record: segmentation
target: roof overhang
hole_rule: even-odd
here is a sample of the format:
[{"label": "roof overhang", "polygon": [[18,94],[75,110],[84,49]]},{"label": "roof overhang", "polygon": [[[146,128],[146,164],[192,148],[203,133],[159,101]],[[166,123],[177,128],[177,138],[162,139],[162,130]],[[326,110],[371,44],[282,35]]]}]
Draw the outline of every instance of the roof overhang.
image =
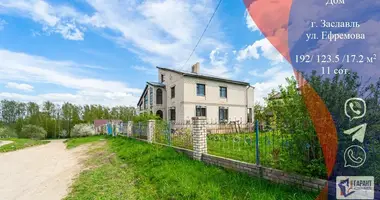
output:
[{"label": "roof overhang", "polygon": [[185,76],[191,77],[204,79],[218,81],[223,82],[240,85],[246,86],[250,86],[250,84],[249,83],[240,81],[232,80],[224,78],[212,76],[199,74],[187,72],[176,70],[168,68],[161,67],[157,66],[157,68],[163,70],[177,73],[182,75]]},{"label": "roof overhang", "polygon": [[142,93],[138,102],[137,106],[139,106],[141,101],[142,101],[144,94],[145,94],[148,87],[148,85],[147,83]]}]

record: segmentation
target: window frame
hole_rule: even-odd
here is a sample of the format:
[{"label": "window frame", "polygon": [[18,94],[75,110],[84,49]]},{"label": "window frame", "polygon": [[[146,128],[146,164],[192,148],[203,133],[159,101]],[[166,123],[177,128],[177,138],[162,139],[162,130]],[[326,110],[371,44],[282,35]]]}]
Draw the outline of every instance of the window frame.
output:
[{"label": "window frame", "polygon": [[172,99],[175,98],[175,86],[172,86],[171,89],[171,97]]},{"label": "window frame", "polygon": [[252,114],[253,109],[252,108],[248,108],[247,111],[247,123],[253,123],[253,119]]},{"label": "window frame", "polygon": [[163,74],[161,74],[161,82],[162,84],[165,80],[165,77],[164,79],[165,75]]},{"label": "window frame", "polygon": [[[197,105],[196,107],[195,105],[195,116],[198,117],[207,117],[207,107],[205,106],[201,106]],[[199,113],[200,113],[198,116],[198,109],[200,109]],[[204,109],[204,113],[202,112]]]},{"label": "window frame", "polygon": [[[228,96],[228,88],[224,86],[220,86],[219,88],[220,98],[227,98]],[[225,96],[222,96],[222,89],[225,89]]]},{"label": "window frame", "polygon": [[[163,103],[163,90],[161,88],[157,88],[156,91],[156,105],[162,105]],[[157,91],[161,90],[160,91],[160,92]]]},{"label": "window frame", "polygon": [[[206,96],[206,84],[198,83],[196,85],[196,92],[197,96]],[[203,86],[203,94],[200,94],[199,91],[200,91],[199,88],[200,90],[199,86]]]},{"label": "window frame", "polygon": [[148,93],[145,93],[144,98],[144,110],[148,108]]},{"label": "window frame", "polygon": [[[218,112],[219,123],[227,123],[229,119],[228,120],[229,111],[228,107],[219,107]],[[223,120],[221,116],[222,115],[223,112]]]},{"label": "window frame", "polygon": [[[170,122],[171,121],[175,121],[176,119],[176,111],[175,107],[173,107],[169,109]],[[174,116],[174,120],[173,117],[173,115]],[[174,111],[174,115],[173,114]]]},{"label": "window frame", "polygon": [[153,87],[150,87],[149,90],[149,103],[152,108],[153,105],[153,98],[154,94],[153,91]]}]

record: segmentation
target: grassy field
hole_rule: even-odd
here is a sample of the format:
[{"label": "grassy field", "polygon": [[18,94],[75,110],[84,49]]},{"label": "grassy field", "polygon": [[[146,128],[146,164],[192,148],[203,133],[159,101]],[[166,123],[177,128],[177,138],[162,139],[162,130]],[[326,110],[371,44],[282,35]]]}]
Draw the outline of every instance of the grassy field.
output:
[{"label": "grassy field", "polygon": [[64,141],[66,142],[66,147],[69,149],[74,148],[82,144],[98,141],[106,139],[105,138],[105,136],[101,135],[97,136],[88,137],[76,138],[72,138],[68,140]]},{"label": "grassy field", "polygon": [[45,144],[50,142],[48,141],[37,140],[27,139],[9,138],[5,139],[0,139],[1,140],[12,141],[14,142],[0,147],[0,152],[5,152],[14,151],[25,148],[33,146]]},{"label": "grassy field", "polygon": [[131,169],[124,163],[113,153],[110,150],[109,142],[106,140],[101,140],[102,138],[96,136],[92,137],[71,139],[67,141],[67,147],[73,148],[80,145],[92,142],[92,144],[88,153],[89,158],[84,164],[87,170],[83,171],[73,185],[72,190],[65,200],[76,200],[115,199],[115,200],[122,199],[137,199],[135,189],[133,185],[134,179],[134,175]]},{"label": "grassy field", "polygon": [[217,167],[205,165],[204,163],[190,159],[186,156],[175,151],[171,148],[157,145],[153,145],[127,138],[107,138],[106,143],[105,141],[95,142],[99,145],[91,145],[93,148],[89,151],[90,158],[86,164],[89,169],[83,172],[75,182],[71,191],[66,200],[76,199],[175,199],[253,199],[257,200],[302,199],[314,199],[316,194],[303,191],[293,187],[284,185],[274,184],[267,181],[250,177],[244,174],[225,170]]}]

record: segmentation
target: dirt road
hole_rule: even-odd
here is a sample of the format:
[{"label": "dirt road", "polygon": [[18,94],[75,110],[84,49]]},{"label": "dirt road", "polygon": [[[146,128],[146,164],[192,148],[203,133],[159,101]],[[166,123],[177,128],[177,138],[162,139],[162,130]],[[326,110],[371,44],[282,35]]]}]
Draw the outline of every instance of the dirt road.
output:
[{"label": "dirt road", "polygon": [[58,200],[64,198],[69,191],[68,189],[70,186],[74,177],[79,174],[81,168],[80,161],[83,158],[86,146],[78,147],[72,150],[67,150],[63,141],[53,141],[45,145],[23,149],[18,151],[5,153],[0,153],[0,199],[9,200]]}]

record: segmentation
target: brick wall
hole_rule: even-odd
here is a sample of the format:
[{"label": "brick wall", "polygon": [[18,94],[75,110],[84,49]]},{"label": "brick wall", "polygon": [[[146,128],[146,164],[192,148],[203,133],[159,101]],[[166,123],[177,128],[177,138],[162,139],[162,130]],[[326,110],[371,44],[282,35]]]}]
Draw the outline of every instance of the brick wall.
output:
[{"label": "brick wall", "polygon": [[259,177],[273,182],[292,185],[296,185],[306,190],[311,191],[319,191],[324,188],[327,182],[326,180],[319,179],[298,175],[290,174],[280,170],[274,169],[269,168],[254,164],[239,161],[225,158],[207,154],[203,154],[202,159],[205,163],[215,165],[245,173],[251,176]]}]

